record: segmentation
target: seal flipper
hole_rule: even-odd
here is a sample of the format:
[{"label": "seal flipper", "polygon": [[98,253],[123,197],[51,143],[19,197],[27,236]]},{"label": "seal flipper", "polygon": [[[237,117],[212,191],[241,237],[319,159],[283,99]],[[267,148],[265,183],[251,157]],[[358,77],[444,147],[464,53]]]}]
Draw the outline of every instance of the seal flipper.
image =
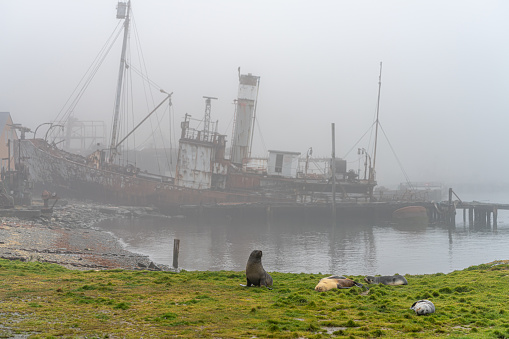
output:
[{"label": "seal flipper", "polygon": [[354,282],[355,286],[363,288],[367,288],[365,289],[369,291],[369,287],[365,286],[364,285],[360,283]]},{"label": "seal flipper", "polygon": [[349,289],[353,286],[341,286],[340,282],[339,284],[338,282],[337,287],[339,289]]}]

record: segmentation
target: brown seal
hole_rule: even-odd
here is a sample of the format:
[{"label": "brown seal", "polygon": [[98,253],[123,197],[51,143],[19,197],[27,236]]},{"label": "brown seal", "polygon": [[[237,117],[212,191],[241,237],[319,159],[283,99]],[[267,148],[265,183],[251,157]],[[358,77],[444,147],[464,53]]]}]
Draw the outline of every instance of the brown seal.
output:
[{"label": "brown seal", "polygon": [[329,291],[329,290],[337,288],[339,289],[350,288],[354,286],[361,287],[361,288],[366,287],[361,284],[349,279],[342,276],[330,276],[322,279],[318,283],[315,288],[316,291],[321,292]]},{"label": "brown seal", "polygon": [[247,286],[263,286],[267,287],[273,285],[273,279],[264,269],[261,262],[262,252],[261,250],[253,250],[251,253],[247,262],[246,269]]}]

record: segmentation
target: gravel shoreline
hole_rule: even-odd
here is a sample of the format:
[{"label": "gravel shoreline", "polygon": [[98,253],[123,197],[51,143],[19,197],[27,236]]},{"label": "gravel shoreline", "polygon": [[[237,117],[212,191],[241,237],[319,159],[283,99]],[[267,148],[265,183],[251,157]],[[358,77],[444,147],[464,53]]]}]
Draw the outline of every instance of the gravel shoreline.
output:
[{"label": "gravel shoreline", "polygon": [[125,250],[119,241],[112,234],[93,227],[97,223],[103,220],[155,214],[150,208],[128,207],[113,207],[73,201],[68,203],[55,206],[52,214],[35,218],[1,217],[0,234],[0,258],[13,260],[46,262],[58,264],[70,269],[85,270],[121,269],[138,270],[142,269],[155,270],[173,270],[169,266],[155,264],[146,256]]}]

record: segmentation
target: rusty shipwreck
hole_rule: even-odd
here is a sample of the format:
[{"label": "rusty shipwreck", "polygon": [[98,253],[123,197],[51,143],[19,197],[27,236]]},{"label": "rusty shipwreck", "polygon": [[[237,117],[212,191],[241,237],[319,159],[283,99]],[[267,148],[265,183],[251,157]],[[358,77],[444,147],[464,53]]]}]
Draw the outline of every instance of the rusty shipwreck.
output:
[{"label": "rusty shipwreck", "polygon": [[[197,121],[187,114],[181,124],[176,163],[171,175],[155,174],[130,163],[122,162],[120,155],[125,151],[124,141],[152,114],[165,103],[171,106],[171,94],[161,90],[165,96],[164,100],[154,109],[132,130],[121,138],[119,134],[119,111],[122,104],[121,96],[124,73],[129,67],[126,63],[126,41],[128,37],[130,2],[118,2],[117,18],[124,20],[123,28],[124,34],[111,138],[108,147],[97,147],[90,155],[78,155],[63,149],[65,137],[58,141],[47,141],[48,132],[44,138],[22,138],[17,141],[15,157],[17,163],[22,163],[28,168],[35,192],[45,190],[58,193],[63,198],[91,199],[98,202],[122,205],[153,206],[168,212],[178,211],[182,205],[227,204],[265,202],[329,202],[332,188],[331,179],[338,184],[338,194],[344,198],[350,195],[357,198],[372,196],[375,184],[374,170],[366,160],[364,179],[360,179],[360,174],[346,168],[346,161],[338,158],[331,167],[331,158],[312,159],[310,150],[303,159],[298,152],[270,150],[267,158],[251,158],[251,150],[260,77],[250,74],[239,74],[238,95],[236,99],[231,147],[227,148],[227,136],[217,132],[217,123],[212,122],[210,117],[212,97],[205,97],[205,113],[203,119]],[[56,121],[49,127],[58,126],[71,130],[70,121]],[[323,166],[319,169],[312,166],[321,162]],[[72,137],[69,131],[67,138]]]}]

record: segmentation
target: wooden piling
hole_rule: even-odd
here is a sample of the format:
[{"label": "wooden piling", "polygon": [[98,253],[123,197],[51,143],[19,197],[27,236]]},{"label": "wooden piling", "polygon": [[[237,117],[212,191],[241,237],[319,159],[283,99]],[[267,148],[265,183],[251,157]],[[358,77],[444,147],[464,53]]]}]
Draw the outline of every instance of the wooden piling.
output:
[{"label": "wooden piling", "polygon": [[453,215],[453,210],[455,213],[455,208],[452,202],[452,195],[453,191],[452,188],[449,188],[449,192],[448,209],[447,222],[450,226],[451,225],[454,223],[453,219],[454,213]]},{"label": "wooden piling", "polygon": [[174,239],[173,257],[173,268],[177,269],[178,267],[178,258],[179,254],[180,240],[178,239]]},{"label": "wooden piling", "polygon": [[493,228],[494,230],[497,229],[497,225],[498,211],[497,207],[494,206],[493,209]]},{"label": "wooden piling", "polygon": [[271,220],[273,215],[272,213],[272,209],[270,205],[269,204],[266,208],[266,216],[268,221],[270,221]]},{"label": "wooden piling", "polygon": [[332,136],[332,158],[331,156],[332,166],[332,220],[335,224],[336,220],[336,174],[335,153],[335,124],[333,123],[331,124]]}]

